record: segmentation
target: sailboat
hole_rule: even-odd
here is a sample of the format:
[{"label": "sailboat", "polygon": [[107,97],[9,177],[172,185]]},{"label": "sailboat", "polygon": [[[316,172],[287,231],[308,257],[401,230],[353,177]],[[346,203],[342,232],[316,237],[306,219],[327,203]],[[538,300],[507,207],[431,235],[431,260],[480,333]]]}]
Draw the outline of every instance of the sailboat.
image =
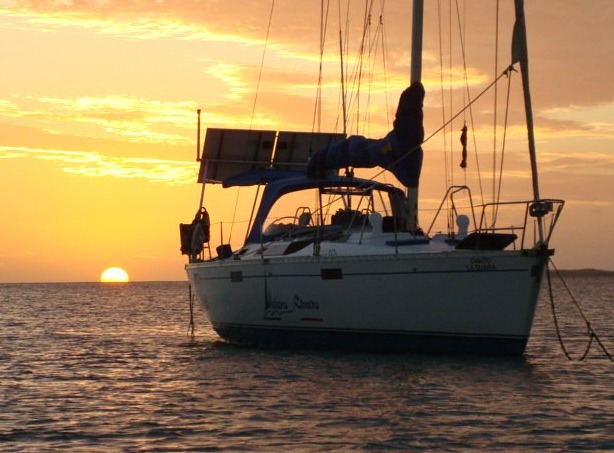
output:
[{"label": "sailboat", "polygon": [[[369,350],[523,355],[529,337],[540,289],[548,261],[554,251],[548,244],[565,202],[540,198],[530,94],[523,0],[516,0],[511,70],[519,66],[523,83],[534,197],[528,200],[486,203],[471,208],[471,215],[458,215],[451,230],[441,233],[424,232],[417,224],[418,188],[422,163],[424,89],[421,80],[423,1],[413,1],[411,82],[400,98],[393,129],[384,138],[376,139],[332,133],[208,128],[197,181],[203,185],[198,213],[191,224],[180,224],[182,251],[189,259],[185,267],[190,286],[213,329],[227,342],[270,347],[344,348]],[[229,244],[220,244],[213,258],[208,244],[210,232],[209,214],[203,206],[205,184],[221,183],[224,188],[255,187],[257,196],[244,244],[234,251]],[[354,175],[359,168],[378,166],[392,172],[405,188]],[[454,198],[468,187],[451,186],[445,196],[446,204],[454,206]],[[493,217],[488,213],[510,209],[519,213],[517,220],[510,223],[503,214]],[[501,226],[495,220],[506,219]]]}]

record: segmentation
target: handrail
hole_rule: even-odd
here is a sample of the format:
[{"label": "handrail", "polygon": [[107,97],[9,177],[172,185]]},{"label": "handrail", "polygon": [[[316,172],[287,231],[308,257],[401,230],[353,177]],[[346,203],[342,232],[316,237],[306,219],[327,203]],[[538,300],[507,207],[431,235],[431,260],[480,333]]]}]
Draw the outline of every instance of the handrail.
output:
[{"label": "handrail", "polygon": [[[454,201],[454,195],[466,190],[469,201],[469,206],[473,218],[474,232],[479,233],[496,233],[505,231],[520,235],[520,249],[524,249],[528,239],[528,233],[527,228],[532,217],[538,222],[543,222],[543,244],[547,245],[551,237],[564,205],[564,200],[553,199],[528,200],[501,202],[492,202],[474,206],[470,189],[466,186],[450,186],[446,192],[427,231],[429,237],[439,215],[444,209],[444,205],[448,199],[451,206],[447,210],[451,216],[457,216],[457,207]],[[490,223],[487,218],[487,213],[494,209],[498,210],[515,206],[524,206],[523,215],[516,217],[517,221],[502,226],[502,216]],[[530,248],[536,247],[541,239],[538,238],[539,232],[533,231],[533,243]],[[481,207],[480,222],[476,223],[475,209]],[[448,222],[448,234],[453,237],[455,232],[451,230],[451,226]]]},{"label": "handrail", "polygon": [[[545,217],[549,217],[549,224],[544,226],[544,244],[547,245],[551,237],[555,226],[559,218],[564,205],[564,200],[558,199],[541,199],[539,200],[527,200],[503,202],[494,202],[482,204],[482,210],[479,227],[474,230],[479,233],[502,231],[516,231],[520,230],[522,233],[520,243],[520,248],[525,250],[525,243],[527,240],[527,227],[531,217],[539,220]],[[521,224],[517,225],[512,224],[507,226],[497,226],[494,224],[487,226],[486,213],[490,208],[495,208],[498,210],[506,206],[521,206],[524,205],[524,216]],[[537,239],[538,232],[534,231],[533,236],[534,242],[530,248],[534,248],[538,243]]]},{"label": "handrail", "polygon": [[454,201],[454,195],[459,192],[463,191],[467,191],[472,215],[473,219],[474,225],[477,225],[476,220],[474,206],[472,199],[471,191],[469,187],[465,185],[456,186],[450,186],[446,192],[428,229],[426,233],[427,236],[430,236],[431,231],[439,215],[442,210],[444,204],[449,197],[451,205],[451,210],[452,214],[456,214],[456,207]]}]

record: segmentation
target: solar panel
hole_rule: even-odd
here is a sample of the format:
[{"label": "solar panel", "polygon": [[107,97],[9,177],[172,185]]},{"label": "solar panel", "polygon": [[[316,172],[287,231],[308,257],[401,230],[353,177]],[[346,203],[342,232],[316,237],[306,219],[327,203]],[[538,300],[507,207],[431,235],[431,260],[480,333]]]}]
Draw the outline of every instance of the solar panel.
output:
[{"label": "solar panel", "polygon": [[270,166],[276,132],[272,131],[252,130],[208,128],[206,134],[203,151],[203,156],[199,173],[198,182],[219,182],[230,176]]},{"label": "solar panel", "polygon": [[344,134],[334,133],[321,133],[255,130],[208,128],[206,133],[200,169],[198,179],[198,183],[209,182],[220,182],[232,176],[260,169],[272,167],[276,170],[299,170],[307,166],[308,160],[312,153],[328,145],[333,142],[344,138]]},{"label": "solar panel", "polygon": [[273,161],[273,165],[276,169],[291,170],[306,167],[310,156],[316,151],[327,146],[332,142],[344,139],[344,135],[337,133],[322,133],[300,132],[294,132],[280,131],[278,135]]}]

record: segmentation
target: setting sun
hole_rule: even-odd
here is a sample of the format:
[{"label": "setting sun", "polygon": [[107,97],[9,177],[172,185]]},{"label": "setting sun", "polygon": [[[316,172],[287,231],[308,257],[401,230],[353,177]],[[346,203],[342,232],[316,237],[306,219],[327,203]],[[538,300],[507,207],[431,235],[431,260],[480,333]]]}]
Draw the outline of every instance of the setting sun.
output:
[{"label": "setting sun", "polygon": [[126,271],[118,267],[112,267],[105,270],[102,274],[100,278],[100,282],[129,282],[129,277]]}]

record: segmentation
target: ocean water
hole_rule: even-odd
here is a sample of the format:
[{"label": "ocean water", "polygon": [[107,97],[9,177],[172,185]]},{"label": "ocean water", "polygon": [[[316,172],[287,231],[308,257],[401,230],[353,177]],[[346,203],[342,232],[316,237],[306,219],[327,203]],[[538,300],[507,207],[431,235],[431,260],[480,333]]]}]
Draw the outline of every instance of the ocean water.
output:
[{"label": "ocean water", "polygon": [[[0,284],[0,452],[84,451],[159,451],[533,451],[614,450],[614,365],[593,342],[585,361],[567,360],[559,345],[547,292],[543,294],[526,354],[523,358],[401,354],[368,354],[333,351],[278,351],[233,347],[220,342],[196,306],[195,314],[196,336],[192,341],[187,335],[189,312],[187,283],[181,282],[115,284],[81,283],[67,284]],[[614,274],[568,273],[564,279],[605,347],[614,354]],[[575,359],[581,357],[587,344],[586,325],[561,285],[554,281],[556,315],[566,347]]]}]

